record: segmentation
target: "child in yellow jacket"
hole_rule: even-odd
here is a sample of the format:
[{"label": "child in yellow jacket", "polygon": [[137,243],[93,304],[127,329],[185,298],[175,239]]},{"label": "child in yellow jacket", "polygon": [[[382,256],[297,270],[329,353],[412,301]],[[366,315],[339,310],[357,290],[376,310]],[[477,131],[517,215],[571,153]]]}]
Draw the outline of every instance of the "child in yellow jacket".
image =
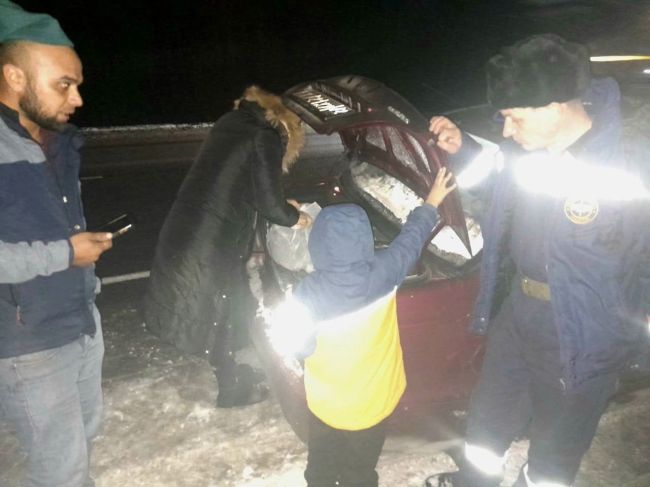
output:
[{"label": "child in yellow jacket", "polygon": [[425,203],[412,211],[400,233],[387,249],[375,252],[372,228],[364,209],[354,204],[333,205],[323,209],[315,220],[309,239],[309,251],[315,270],[296,286],[293,297],[306,308],[318,331],[314,350],[305,360],[305,387],[308,406],[312,414],[309,427],[308,460],[305,477],[310,487],[331,486],[377,486],[378,478],[375,468],[385,440],[385,420],[394,410],[404,391],[406,383],[396,312],[396,290],[418,259],[422,249],[439,219],[437,207],[455,186],[450,184],[451,173],[441,168]]}]

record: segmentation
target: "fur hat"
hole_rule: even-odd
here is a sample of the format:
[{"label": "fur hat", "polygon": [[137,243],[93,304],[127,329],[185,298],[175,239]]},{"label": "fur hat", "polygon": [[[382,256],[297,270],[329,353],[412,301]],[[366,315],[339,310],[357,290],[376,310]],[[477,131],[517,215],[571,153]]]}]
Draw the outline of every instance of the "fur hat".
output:
[{"label": "fur hat", "polygon": [[500,54],[494,56],[487,62],[487,96],[489,104],[496,109],[520,107],[542,107],[554,102],[562,103],[579,98],[590,82],[589,54],[585,46],[567,41],[555,34],[543,34],[531,36],[501,50]]},{"label": "fur hat", "polygon": [[285,174],[297,159],[304,144],[304,128],[299,117],[285,106],[279,96],[266,91],[256,86],[249,86],[244,92],[241,98],[235,100],[234,105],[235,109],[239,109],[239,105],[242,100],[256,103],[264,110],[266,119],[273,127],[279,131],[286,144],[282,162],[282,168]]},{"label": "fur hat", "polygon": [[29,41],[37,43],[72,47],[73,43],[66,35],[61,28],[57,20],[47,14],[27,12],[18,5],[8,0],[0,0],[0,43],[5,43],[13,41]]}]

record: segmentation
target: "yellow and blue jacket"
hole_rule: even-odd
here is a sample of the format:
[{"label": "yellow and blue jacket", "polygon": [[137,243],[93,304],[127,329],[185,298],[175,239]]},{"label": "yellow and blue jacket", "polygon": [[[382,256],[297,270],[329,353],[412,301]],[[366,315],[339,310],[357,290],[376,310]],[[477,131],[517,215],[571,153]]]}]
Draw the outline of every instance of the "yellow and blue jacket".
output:
[{"label": "yellow and blue jacket", "polygon": [[399,336],[396,308],[396,290],[419,257],[421,251],[438,219],[437,208],[427,204],[417,208],[410,214],[402,230],[388,248],[375,252],[372,230],[366,212],[358,205],[342,204],[324,208],[315,221],[309,240],[309,249],[315,271],[299,283],[294,292],[294,297],[307,307],[319,330],[314,351],[305,360],[305,386],[308,405],[313,414],[331,427],[352,431],[370,428],[389,416],[395,408],[406,386],[406,381]]}]

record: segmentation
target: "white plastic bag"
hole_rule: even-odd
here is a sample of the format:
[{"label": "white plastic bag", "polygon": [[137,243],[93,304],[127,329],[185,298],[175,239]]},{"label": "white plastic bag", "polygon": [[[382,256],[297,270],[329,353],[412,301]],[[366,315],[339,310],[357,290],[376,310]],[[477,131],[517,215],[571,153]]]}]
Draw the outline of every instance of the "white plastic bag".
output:
[{"label": "white plastic bag", "polygon": [[[274,224],[272,224],[269,229],[267,235],[267,246],[269,253],[274,261],[279,265],[291,271],[301,271],[312,272],[313,268],[308,249],[308,239],[311,228],[294,229]],[[315,202],[314,203],[302,204],[299,210],[308,214],[314,220],[322,208]]]}]

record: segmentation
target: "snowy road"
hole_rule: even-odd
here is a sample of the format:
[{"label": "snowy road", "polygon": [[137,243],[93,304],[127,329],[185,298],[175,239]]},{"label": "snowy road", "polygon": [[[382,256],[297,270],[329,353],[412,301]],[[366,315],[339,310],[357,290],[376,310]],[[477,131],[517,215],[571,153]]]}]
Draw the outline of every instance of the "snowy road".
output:
[{"label": "snowy road", "polygon": [[[307,451],[283,419],[278,403],[274,400],[245,408],[225,410],[213,408],[216,397],[214,377],[205,361],[183,356],[144,330],[138,312],[138,304],[145,280],[106,286],[100,304],[103,313],[106,354],[104,367],[105,417],[102,433],[96,442],[92,465],[98,487],[146,486],[151,487],[288,487],[305,485],[302,477]],[[576,487],[648,487],[650,481],[650,388],[622,397],[611,405],[602,420],[592,448],[583,464]],[[421,486],[427,474],[453,468],[453,462],[442,450],[460,444],[460,438],[438,442],[445,426],[432,419],[419,425],[417,434],[401,426],[394,426],[379,463],[380,486]],[[0,423],[0,486],[17,487],[24,460],[19,452],[16,439],[4,424]],[[514,445],[505,485],[510,485],[527,446],[523,441]],[[255,360],[250,351],[244,351],[244,358]]]}]

